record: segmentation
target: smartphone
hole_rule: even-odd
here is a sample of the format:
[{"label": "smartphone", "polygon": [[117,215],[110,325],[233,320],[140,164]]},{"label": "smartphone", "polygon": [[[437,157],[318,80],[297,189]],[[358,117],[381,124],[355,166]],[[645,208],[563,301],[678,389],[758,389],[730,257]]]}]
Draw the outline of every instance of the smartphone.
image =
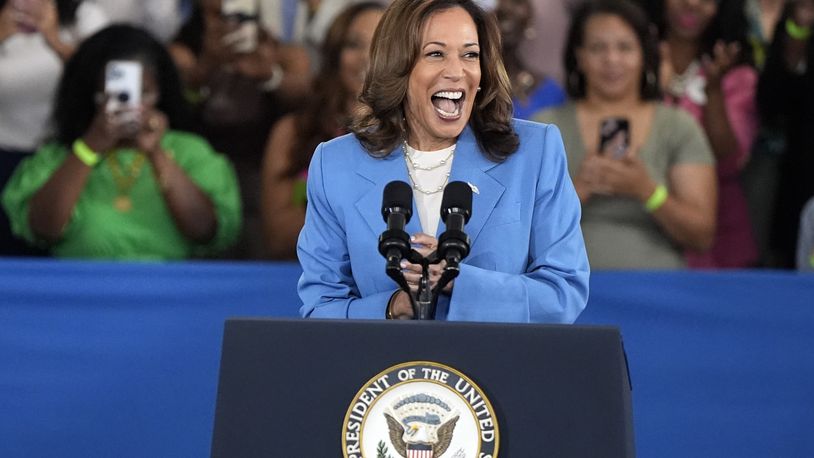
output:
[{"label": "smartphone", "polygon": [[106,65],[105,76],[105,93],[108,97],[107,107],[106,108],[108,112],[113,112],[138,108],[141,102],[142,84],[142,74],[143,70],[141,62],[135,61],[125,61],[115,60],[110,62]]},{"label": "smartphone", "polygon": [[602,120],[600,126],[599,153],[616,159],[623,157],[628,151],[630,144],[630,130],[628,118],[614,117]]},{"label": "smartphone", "polygon": [[142,90],[142,78],[143,68],[141,62],[135,61],[112,60],[106,65],[105,74],[105,92],[107,99],[105,108],[108,113],[115,114],[118,122],[138,122]]},{"label": "smartphone", "polygon": [[258,29],[258,5],[256,0],[222,0],[221,9],[222,16],[228,20],[236,24],[235,30],[231,32],[224,37],[224,43],[232,48],[235,52],[242,53],[251,53],[257,48],[259,30]]}]

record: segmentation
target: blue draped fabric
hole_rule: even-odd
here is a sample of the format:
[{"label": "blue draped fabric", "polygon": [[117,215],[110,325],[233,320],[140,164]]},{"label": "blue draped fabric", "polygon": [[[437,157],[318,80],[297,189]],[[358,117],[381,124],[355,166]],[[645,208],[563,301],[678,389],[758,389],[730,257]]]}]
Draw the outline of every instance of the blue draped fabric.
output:
[{"label": "blue draped fabric", "polygon": [[[208,456],[213,423],[223,321],[234,316],[296,317],[299,304],[295,287],[300,271],[297,264],[255,263],[123,263],[0,259],[0,457],[197,457]],[[590,302],[578,323],[616,325],[622,329],[632,377],[636,444],[640,457],[814,457],[814,331],[814,276],[758,271],[715,273],[683,272],[600,272],[592,274]]]}]

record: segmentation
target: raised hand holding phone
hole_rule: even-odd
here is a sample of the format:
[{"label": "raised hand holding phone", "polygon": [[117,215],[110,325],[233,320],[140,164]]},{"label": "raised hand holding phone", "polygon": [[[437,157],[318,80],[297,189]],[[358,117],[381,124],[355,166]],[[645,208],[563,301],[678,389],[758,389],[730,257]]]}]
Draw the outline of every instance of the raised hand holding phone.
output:
[{"label": "raised hand holding phone", "polygon": [[83,136],[85,143],[94,151],[101,153],[107,153],[119,144],[123,140],[134,140],[141,128],[142,66],[138,61],[109,61],[105,68],[105,78],[103,90],[96,95],[97,109],[93,120]]},{"label": "raised hand holding phone", "polygon": [[17,29],[21,32],[30,34],[37,33],[40,14],[42,7],[42,0],[11,0],[10,4],[11,10]]},{"label": "raised hand holding phone", "polygon": [[625,156],[630,147],[630,128],[628,119],[619,117],[613,117],[602,120],[600,126],[599,154],[608,157],[615,159],[619,159]]},{"label": "raised hand holding phone", "polygon": [[56,5],[54,0],[11,0],[11,13],[17,29],[21,32],[31,34],[40,32],[50,46],[59,48],[61,45],[59,34],[59,23]]},{"label": "raised hand holding phone", "polygon": [[259,31],[257,5],[256,0],[222,0],[221,11],[223,16],[232,26],[227,34],[223,36],[223,43],[232,50],[237,53],[251,53],[257,48]]}]

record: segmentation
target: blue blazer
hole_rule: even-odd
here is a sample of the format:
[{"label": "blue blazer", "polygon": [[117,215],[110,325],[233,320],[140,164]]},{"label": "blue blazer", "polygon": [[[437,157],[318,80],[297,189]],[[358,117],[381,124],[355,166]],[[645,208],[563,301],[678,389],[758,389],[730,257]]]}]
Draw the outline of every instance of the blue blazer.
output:
[{"label": "blue blazer", "polygon": [[[514,127],[520,139],[519,149],[502,163],[492,162],[483,155],[470,128],[466,128],[458,138],[450,179],[468,182],[474,189],[472,216],[465,229],[471,240],[471,252],[462,264],[451,295],[439,297],[436,319],[507,322],[572,323],[584,308],[588,297],[589,266],[580,227],[581,206],[568,173],[562,138],[556,126],[515,120]],[[409,182],[403,150],[400,146],[384,158],[372,158],[352,134],[318,145],[310,165],[307,186],[308,203],[304,227],[298,239],[298,255],[303,271],[298,286],[302,316],[333,318],[384,318],[387,302],[398,287],[385,273],[385,261],[378,251],[378,236],[387,228],[381,213],[382,193],[386,184],[394,180]],[[421,232],[419,217],[414,216],[405,229],[410,234]],[[446,228],[440,223],[437,236]]]}]

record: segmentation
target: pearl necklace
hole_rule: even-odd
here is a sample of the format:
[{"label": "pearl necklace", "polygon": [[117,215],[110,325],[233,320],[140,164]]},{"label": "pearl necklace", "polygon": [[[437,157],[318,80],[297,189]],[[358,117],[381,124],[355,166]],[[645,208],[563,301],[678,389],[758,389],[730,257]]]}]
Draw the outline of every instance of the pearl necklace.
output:
[{"label": "pearl necklace", "polygon": [[413,156],[410,151],[409,145],[404,140],[404,146],[405,156],[409,161],[414,169],[417,170],[430,171],[438,168],[446,164],[448,160],[452,157],[455,151],[454,147],[450,150],[449,154],[438,163],[434,165],[428,166],[422,166],[416,162]]},{"label": "pearl necklace", "polygon": [[437,164],[432,166],[423,167],[416,163],[412,155],[408,152],[410,148],[405,140],[403,143],[403,149],[406,162],[408,175],[413,184],[414,190],[425,195],[431,195],[436,194],[442,191],[449,180],[450,172],[448,171],[445,175],[443,182],[433,190],[428,190],[421,187],[413,174],[411,167],[416,170],[429,171],[434,170],[446,164],[454,155],[456,145],[452,148],[449,154]]}]

